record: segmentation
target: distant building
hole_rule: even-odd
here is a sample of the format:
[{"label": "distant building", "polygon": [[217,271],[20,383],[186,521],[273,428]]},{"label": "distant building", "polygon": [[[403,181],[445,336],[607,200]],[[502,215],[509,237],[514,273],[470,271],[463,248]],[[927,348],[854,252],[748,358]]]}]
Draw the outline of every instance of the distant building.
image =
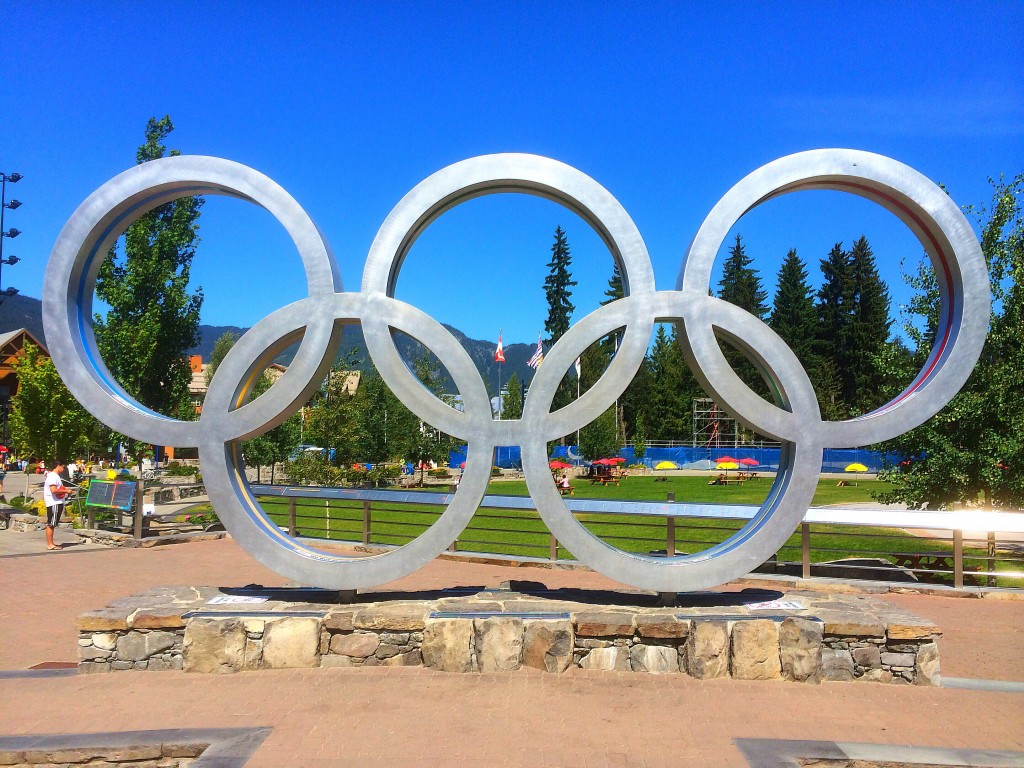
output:
[{"label": "distant building", "polygon": [[49,358],[48,350],[32,333],[24,328],[0,334],[0,428],[3,438],[7,439],[7,418],[10,408],[10,400],[18,393],[18,379],[14,369],[14,365],[21,354],[26,342],[30,342],[39,349],[41,358]]},{"label": "distant building", "polygon": [[[189,359],[192,376],[189,386],[189,392],[192,404],[197,414],[202,412],[202,408],[208,388],[207,379],[208,363],[203,363],[201,355],[192,355]],[[332,380],[343,376],[342,385],[350,395],[354,395],[358,388],[361,376],[361,371],[331,371]],[[266,372],[272,383],[277,381],[287,370],[285,366],[275,363],[266,368]]]}]

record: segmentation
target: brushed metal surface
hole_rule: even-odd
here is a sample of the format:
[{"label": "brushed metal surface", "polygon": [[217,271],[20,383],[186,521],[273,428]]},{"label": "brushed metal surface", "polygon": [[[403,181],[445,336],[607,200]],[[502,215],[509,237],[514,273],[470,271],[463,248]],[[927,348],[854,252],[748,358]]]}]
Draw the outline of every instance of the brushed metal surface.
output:
[{"label": "brushed metal surface", "polygon": [[[676,290],[657,291],[646,245],[630,216],[610,193],[590,177],[556,160],[524,154],[496,154],[467,159],[436,172],[406,194],[384,221],[370,248],[360,292],[345,292],[331,247],[303,209],[272,180],[245,166],[218,158],[181,156],[146,163],[120,174],[93,193],[70,218],[54,245],[44,285],[44,325],[53,360],[72,393],[91,412],[114,429],[149,443],[198,448],[210,500],[232,536],[266,566],[301,583],[332,589],[356,589],[390,582],[428,563],[458,537],[484,499],[495,446],[520,444],[527,483],[536,509],[558,541],[584,563],[625,584],[665,593],[714,587],[747,573],[771,557],[794,531],[811,504],[824,447],[858,447],[901,434],[933,416],[964,384],[981,352],[990,312],[986,264],[970,225],[945,193],[918,172],[892,159],[856,150],[829,149],[798,153],[767,164],[741,180],[710,210],[682,261]],[[747,211],[782,194],[809,189],[836,189],[870,199],[898,216],[919,238],[938,274],[941,297],[940,332],[928,363],[900,396],[874,412],[841,423],[822,420],[810,380],[792,351],[763,321],[708,294],[713,261],[728,231]],[[97,350],[91,319],[96,274],[109,247],[134,219],[161,203],[193,194],[222,194],[248,200],[267,209],[289,233],[301,257],[310,295],[263,318],[242,337],[217,368],[198,422],[183,422],[154,413],[129,397],[111,376]],[[688,361],[706,390],[743,425],[783,442],[781,468],[766,500],[738,533],[703,552],[666,558],[624,552],[601,541],[573,517],[552,481],[545,443],[591,423],[626,389],[642,362],[656,322],[675,322]],[[408,545],[382,554],[352,558],[324,552],[287,536],[263,514],[245,478],[239,442],[278,426],[313,395],[335,358],[343,324],[360,322],[372,360],[397,397],[422,419],[468,444],[464,477],[437,522]],[[408,250],[431,222],[465,200],[501,192],[545,197],[577,213],[595,229],[620,267],[627,296],[583,317],[549,350],[532,383],[521,420],[493,420],[486,388],[467,352],[439,322],[393,295]],[[551,403],[558,384],[580,354],[600,337],[624,328],[618,352],[598,382],[577,401],[551,413]],[[425,389],[398,354],[393,332],[410,334],[434,353],[453,377],[465,405],[459,412]],[[761,399],[740,380],[721,353],[719,337],[738,347],[758,366],[776,394],[774,404]],[[302,342],[292,364],[278,382],[253,402],[245,402],[261,371],[279,351],[300,338]]]}]

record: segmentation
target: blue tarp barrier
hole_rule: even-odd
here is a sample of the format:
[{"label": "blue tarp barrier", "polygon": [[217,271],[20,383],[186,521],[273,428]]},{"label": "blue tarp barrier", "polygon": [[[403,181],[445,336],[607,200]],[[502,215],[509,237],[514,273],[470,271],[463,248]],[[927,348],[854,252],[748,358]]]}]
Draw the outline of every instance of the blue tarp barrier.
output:
[{"label": "blue tarp barrier", "polygon": [[[759,462],[757,466],[764,471],[778,470],[781,452],[779,448],[711,448],[681,446],[677,447],[648,447],[642,460],[636,458],[632,447],[627,447],[619,451],[619,455],[626,459],[627,464],[642,464],[652,468],[662,461],[671,461],[684,469],[711,469],[717,459],[727,456],[736,459],[750,458]],[[869,473],[876,473],[881,470],[887,458],[891,463],[897,463],[899,457],[865,449],[825,449],[823,457],[821,471],[831,473],[844,472],[846,467],[856,463],[863,464]],[[516,446],[501,446],[495,450],[494,465],[505,469],[522,467],[520,447]],[[551,456],[573,464],[583,464],[577,446],[555,446]],[[466,461],[466,453],[454,450],[450,455],[450,466],[457,467]]]}]

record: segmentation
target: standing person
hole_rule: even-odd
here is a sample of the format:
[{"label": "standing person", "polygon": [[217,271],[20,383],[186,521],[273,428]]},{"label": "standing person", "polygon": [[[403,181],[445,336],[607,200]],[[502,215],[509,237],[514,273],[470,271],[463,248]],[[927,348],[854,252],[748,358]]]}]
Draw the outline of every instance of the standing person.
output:
[{"label": "standing person", "polygon": [[66,496],[70,494],[71,490],[65,487],[61,479],[60,474],[65,468],[63,460],[57,460],[54,467],[47,473],[44,482],[44,503],[47,509],[46,537],[48,550],[59,550],[63,548],[59,545],[54,543],[53,536],[54,530],[59,524],[64,508]]}]

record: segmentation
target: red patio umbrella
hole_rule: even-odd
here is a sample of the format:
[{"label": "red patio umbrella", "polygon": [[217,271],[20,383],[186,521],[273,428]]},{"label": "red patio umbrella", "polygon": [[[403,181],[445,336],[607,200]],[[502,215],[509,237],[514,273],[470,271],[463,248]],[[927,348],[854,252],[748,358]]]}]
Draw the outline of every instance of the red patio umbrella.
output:
[{"label": "red patio umbrella", "polygon": [[740,464],[748,466],[758,466],[759,462],[752,458],[743,458],[739,460]]},{"label": "red patio umbrella", "polygon": [[607,466],[615,462],[610,459],[604,458],[592,462],[592,464],[597,465]]},{"label": "red patio umbrella", "polygon": [[552,460],[549,464],[549,469],[564,469],[571,468],[571,465],[565,463],[559,460]]},{"label": "red patio umbrella", "polygon": [[729,462],[734,463],[739,463],[738,459],[728,456],[724,456],[713,460],[716,464]]},{"label": "red patio umbrella", "polygon": [[626,462],[625,458],[621,457],[613,457],[608,460],[611,463],[615,464],[624,463]]}]

